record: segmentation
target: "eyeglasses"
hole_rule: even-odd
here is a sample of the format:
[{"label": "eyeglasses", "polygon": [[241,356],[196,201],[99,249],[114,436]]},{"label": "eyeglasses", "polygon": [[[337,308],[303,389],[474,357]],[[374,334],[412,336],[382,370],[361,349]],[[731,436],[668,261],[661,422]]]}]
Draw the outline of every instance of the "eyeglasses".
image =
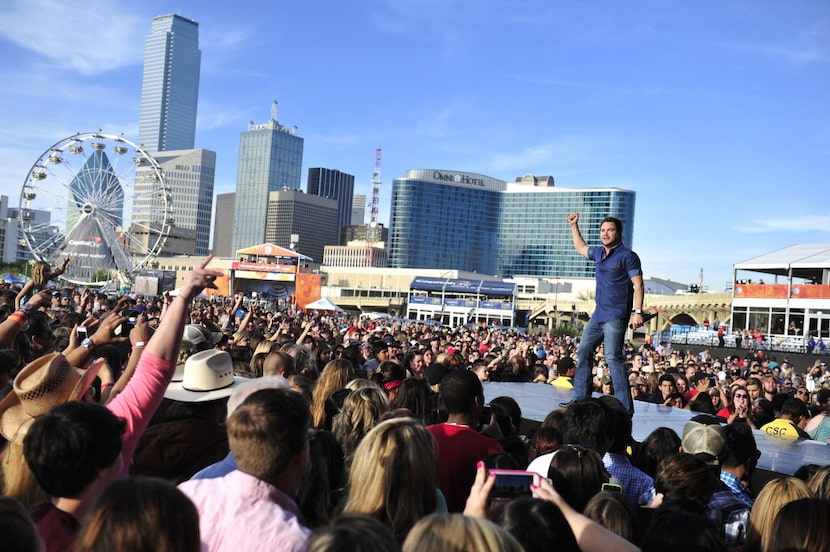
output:
[{"label": "eyeglasses", "polygon": [[809,392],[806,390],[798,390],[794,393],[797,395],[809,395]]},{"label": "eyeglasses", "polygon": [[748,397],[748,395],[746,394],[736,394],[735,393],[734,398],[738,399],[739,398],[747,399]]}]

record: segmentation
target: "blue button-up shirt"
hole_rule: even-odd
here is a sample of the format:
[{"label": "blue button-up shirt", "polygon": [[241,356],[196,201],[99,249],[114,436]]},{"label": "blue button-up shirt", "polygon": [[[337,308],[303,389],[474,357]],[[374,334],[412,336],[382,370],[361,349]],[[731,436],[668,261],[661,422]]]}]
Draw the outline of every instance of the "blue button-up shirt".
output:
[{"label": "blue button-up shirt", "polygon": [[591,319],[598,323],[602,323],[629,317],[633,304],[633,285],[630,278],[642,275],[641,263],[637,254],[620,243],[606,255],[604,247],[589,247],[587,252],[588,258],[594,261],[596,265],[596,290],[595,295],[596,309]]}]

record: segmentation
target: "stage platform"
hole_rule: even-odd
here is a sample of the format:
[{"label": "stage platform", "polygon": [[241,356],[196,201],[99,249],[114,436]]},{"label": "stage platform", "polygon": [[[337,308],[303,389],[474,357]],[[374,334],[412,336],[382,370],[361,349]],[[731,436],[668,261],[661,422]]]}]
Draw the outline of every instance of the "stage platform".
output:
[{"label": "stage platform", "polygon": [[[771,438],[756,429],[754,432],[758,448],[762,453],[758,463],[759,468],[780,473],[791,474],[804,464],[830,465],[830,445],[807,440],[787,441]],[[551,385],[534,383],[516,383],[487,382],[483,384],[486,403],[498,396],[509,396],[515,399],[521,407],[523,418],[533,422],[541,423],[549,412],[560,407],[560,403],[570,401],[572,392],[559,389]],[[697,413],[686,410],[665,407],[650,403],[634,401],[635,412],[633,420],[633,436],[635,440],[642,441],[657,427],[670,427],[682,437],[684,424]]]}]

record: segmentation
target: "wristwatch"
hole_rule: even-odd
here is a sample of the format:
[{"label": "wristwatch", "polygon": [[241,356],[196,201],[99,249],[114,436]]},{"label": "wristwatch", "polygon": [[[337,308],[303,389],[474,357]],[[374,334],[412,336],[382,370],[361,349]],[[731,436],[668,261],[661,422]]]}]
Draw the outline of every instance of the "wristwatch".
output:
[{"label": "wristwatch", "polygon": [[643,314],[643,311],[644,310],[635,308],[636,309],[632,309],[632,313],[637,314]]},{"label": "wristwatch", "polygon": [[90,349],[94,347],[95,345],[92,339],[88,337],[83,340],[82,341],[80,346],[85,347]]}]

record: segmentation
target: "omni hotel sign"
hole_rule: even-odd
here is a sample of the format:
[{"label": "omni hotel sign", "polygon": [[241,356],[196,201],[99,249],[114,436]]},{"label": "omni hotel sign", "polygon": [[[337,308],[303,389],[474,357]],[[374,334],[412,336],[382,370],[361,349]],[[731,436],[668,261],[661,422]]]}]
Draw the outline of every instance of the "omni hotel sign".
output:
[{"label": "omni hotel sign", "polygon": [[458,184],[462,184],[485,187],[485,181],[480,178],[474,178],[465,174],[457,173],[443,173],[435,169],[432,174],[432,179],[439,181],[450,182]]}]

